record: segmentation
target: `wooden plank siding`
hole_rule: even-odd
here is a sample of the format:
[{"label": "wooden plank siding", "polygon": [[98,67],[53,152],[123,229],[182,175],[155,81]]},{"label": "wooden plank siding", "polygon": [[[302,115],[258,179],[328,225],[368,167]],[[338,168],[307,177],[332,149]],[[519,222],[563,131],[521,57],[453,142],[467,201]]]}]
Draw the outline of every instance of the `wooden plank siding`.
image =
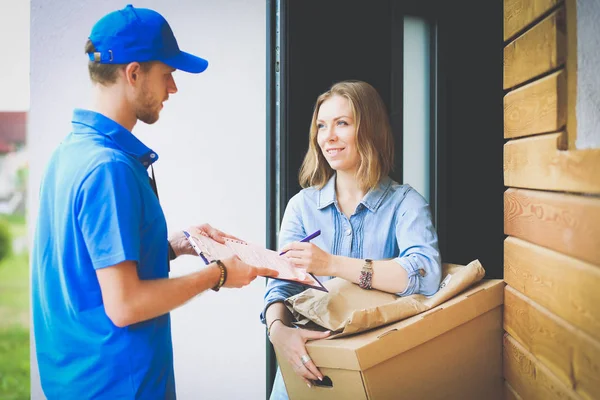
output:
[{"label": "wooden plank siding", "polygon": [[533,82],[516,90],[509,92],[504,98],[504,138],[508,139],[537,134],[555,132],[564,128],[566,123],[566,101],[567,97],[566,74],[563,69],[548,76]]},{"label": "wooden plank siding", "polygon": [[595,198],[576,195],[509,188],[504,195],[504,233],[565,254],[592,264],[600,266],[600,198]]},{"label": "wooden plank siding", "polygon": [[543,364],[548,367],[557,378],[585,399],[600,399],[600,344],[589,336],[526,297],[508,285],[505,289],[504,316],[504,326],[506,331]]},{"label": "wooden plank siding", "polygon": [[530,137],[508,141],[504,146],[504,182],[505,186],[557,191],[566,191],[570,192],[600,194],[600,149],[574,150],[560,150],[567,148],[567,137],[565,132],[561,132]]},{"label": "wooden plank siding", "polygon": [[505,400],[523,400],[521,396],[520,397],[513,388],[505,380]]},{"label": "wooden plank siding", "polygon": [[562,0],[504,0],[504,40],[506,41],[530,24],[561,1]]},{"label": "wooden plank siding", "polygon": [[561,7],[539,23],[509,44],[504,49],[504,89],[512,88],[526,81],[564,65],[566,61],[566,24],[564,7]]},{"label": "wooden plank siding", "polygon": [[504,243],[504,279],[506,283],[538,304],[600,341],[600,274],[600,268],[562,254],[512,237],[508,237]]},{"label": "wooden plank siding", "polygon": [[506,334],[504,338],[503,358],[505,379],[509,384],[523,399],[534,400],[571,399],[578,400],[582,398],[556,378],[551,372],[520,344],[513,338]]},{"label": "wooden plank siding", "polygon": [[504,279],[506,283],[504,307],[504,371],[506,399],[600,399],[600,195],[600,149],[576,149],[577,126],[576,113],[577,81],[577,0],[504,0],[504,138],[509,140],[504,145],[504,184],[508,187],[504,195],[504,231],[508,236],[504,242]]}]

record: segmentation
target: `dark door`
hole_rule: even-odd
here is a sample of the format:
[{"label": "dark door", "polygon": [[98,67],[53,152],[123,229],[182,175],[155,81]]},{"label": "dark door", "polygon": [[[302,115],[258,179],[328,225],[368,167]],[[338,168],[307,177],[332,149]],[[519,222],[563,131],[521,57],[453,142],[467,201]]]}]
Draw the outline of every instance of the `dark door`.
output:
[{"label": "dark door", "polygon": [[[426,25],[428,53],[427,64],[429,81],[424,87],[427,92],[427,121],[421,124],[428,131],[427,165],[428,199],[432,207],[444,262],[465,264],[477,258],[482,262],[490,278],[502,278],[503,258],[503,207],[502,146],[503,142],[502,39],[503,4],[501,0],[488,1],[400,0],[363,1],[353,0],[273,0],[267,2],[268,27],[267,86],[268,165],[267,176],[267,245],[273,249],[277,248],[277,232],[287,201],[299,191],[298,172],[308,145],[308,132],[315,99],[335,82],[348,79],[365,80],[377,89],[389,109],[395,140],[395,170],[392,177],[399,182],[404,182],[403,168],[409,168],[403,157],[404,141],[415,132],[405,130],[414,116],[404,112],[407,75],[413,55],[404,48],[411,30],[405,30],[406,18],[415,17]],[[277,367],[274,354],[267,338],[267,395]]]}]

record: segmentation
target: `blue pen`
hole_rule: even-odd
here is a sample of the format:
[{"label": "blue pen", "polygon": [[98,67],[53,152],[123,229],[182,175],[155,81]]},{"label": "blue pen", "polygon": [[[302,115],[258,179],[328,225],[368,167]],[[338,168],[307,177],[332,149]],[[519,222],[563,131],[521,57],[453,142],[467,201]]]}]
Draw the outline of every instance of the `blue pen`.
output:
[{"label": "blue pen", "polygon": [[[321,232],[322,231],[318,230],[317,231],[299,241],[302,242],[307,242],[313,239],[321,234]],[[286,253],[288,251],[278,254],[281,255],[282,255]]]},{"label": "blue pen", "polygon": [[188,241],[196,252],[203,260],[206,264],[210,263],[201,250],[197,245],[191,236],[187,231],[183,231],[183,232],[186,237]]}]

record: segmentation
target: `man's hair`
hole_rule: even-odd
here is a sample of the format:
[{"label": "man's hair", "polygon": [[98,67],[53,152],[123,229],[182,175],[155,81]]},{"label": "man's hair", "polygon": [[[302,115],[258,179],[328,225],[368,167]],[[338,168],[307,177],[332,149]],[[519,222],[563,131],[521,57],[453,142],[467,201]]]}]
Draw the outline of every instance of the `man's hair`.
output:
[{"label": "man's hair", "polygon": [[[90,60],[88,63],[88,68],[90,79],[94,82],[107,86],[116,82],[117,76],[119,70],[125,68],[127,64],[103,64]],[[85,53],[87,54],[96,52],[96,48],[89,38],[85,46]],[[141,70],[146,73],[152,66],[155,63],[151,61],[149,62],[140,62]]]},{"label": "man's hair", "polygon": [[303,188],[312,187],[322,188],[335,173],[323,155],[317,141],[318,129],[317,125],[318,113],[323,102],[334,96],[340,96],[348,99],[352,112],[356,129],[356,144],[360,159],[360,163],[357,173],[357,178],[362,189],[368,190],[376,187],[380,180],[389,174],[393,167],[394,159],[394,143],[388,115],[384,104],[378,93],[370,84],[360,81],[344,81],[335,84],[327,91],[319,96],[316,102],[310,127],[309,148],[305,156],[299,175],[300,184]]}]

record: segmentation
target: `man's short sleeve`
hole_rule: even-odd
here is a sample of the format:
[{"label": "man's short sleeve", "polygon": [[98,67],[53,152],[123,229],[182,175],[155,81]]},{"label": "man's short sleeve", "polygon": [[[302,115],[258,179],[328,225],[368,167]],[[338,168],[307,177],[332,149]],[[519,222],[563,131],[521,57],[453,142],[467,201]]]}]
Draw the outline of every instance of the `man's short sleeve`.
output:
[{"label": "man's short sleeve", "polygon": [[80,231],[95,269],[105,268],[126,261],[140,262],[140,230],[142,214],[142,203],[139,182],[133,169],[122,161],[105,162],[95,168],[85,179],[79,189],[75,210]]}]

